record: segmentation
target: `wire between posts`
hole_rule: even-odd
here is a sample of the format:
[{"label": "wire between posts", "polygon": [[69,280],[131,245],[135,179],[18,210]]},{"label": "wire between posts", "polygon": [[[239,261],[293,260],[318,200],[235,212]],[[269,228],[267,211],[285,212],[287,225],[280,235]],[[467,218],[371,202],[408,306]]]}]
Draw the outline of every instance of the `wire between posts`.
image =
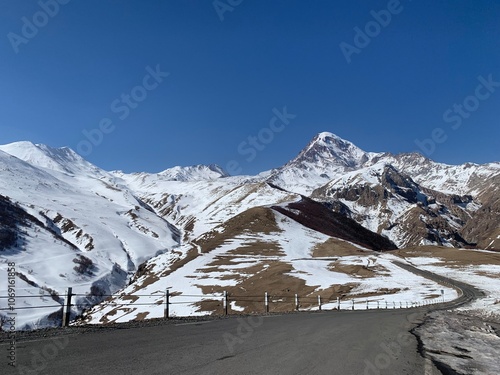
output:
[{"label": "wire between posts", "polygon": [[[435,304],[444,303],[441,298],[433,300],[396,302],[397,301],[377,300],[356,301],[353,299],[349,302],[340,300],[338,296],[336,301],[323,301],[320,295],[316,296],[305,296],[301,297],[297,293],[293,295],[271,295],[266,291],[264,295],[264,303],[265,313],[269,313],[271,303],[276,304],[289,304],[291,310],[298,310],[303,303],[313,306],[318,303],[318,310],[322,310],[325,304],[336,304],[336,309],[339,310],[345,309],[346,302],[350,304],[350,309],[355,310],[357,306],[366,303],[366,309],[374,308],[373,305],[376,301],[376,309],[395,309],[412,308],[431,305]],[[223,312],[225,316],[229,314],[230,302],[249,302],[262,303],[262,296],[252,295],[230,295],[226,290],[221,294],[217,293],[211,294],[182,294],[172,295],[168,289],[164,294],[165,306],[165,317],[168,318],[170,314],[170,305],[186,305],[203,302],[207,302],[211,301],[220,303],[222,297]],[[63,308],[65,314],[69,314],[71,307],[78,306],[70,302],[72,297],[112,297],[123,298],[132,296],[127,294],[113,295],[90,296],[87,294],[73,294],[71,288],[67,289],[65,304],[16,307],[16,310],[43,309]],[[154,294],[134,294],[133,297],[155,297],[156,301],[136,303],[132,301],[128,303],[120,303],[113,301],[107,301],[109,306],[116,307],[145,306],[150,306],[161,305],[161,294],[157,292]],[[55,297],[50,294],[40,294],[38,295],[30,295],[16,296],[19,298],[51,298]],[[182,298],[183,297],[187,298],[187,300],[176,301],[171,298]],[[0,308],[0,311],[6,311],[11,310],[11,308]],[[459,296],[465,293],[459,288]],[[0,296],[0,299],[8,299],[8,296]]]}]

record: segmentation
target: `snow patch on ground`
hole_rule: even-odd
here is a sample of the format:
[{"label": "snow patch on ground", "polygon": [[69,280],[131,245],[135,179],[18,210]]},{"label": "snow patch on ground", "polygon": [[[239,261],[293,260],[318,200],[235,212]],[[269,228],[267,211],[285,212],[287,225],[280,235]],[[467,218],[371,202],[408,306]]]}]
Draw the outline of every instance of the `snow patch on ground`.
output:
[{"label": "snow patch on ground", "polygon": [[[421,337],[426,353],[436,361],[443,363],[461,374],[470,374],[485,375],[498,374],[500,370],[498,359],[500,351],[500,266],[491,264],[458,266],[450,262],[446,262],[442,259],[426,257],[412,257],[406,259],[412,264],[422,269],[472,285],[484,291],[486,296],[452,311],[430,313],[425,323],[415,331]],[[476,251],[484,253],[491,253],[486,251]]]}]

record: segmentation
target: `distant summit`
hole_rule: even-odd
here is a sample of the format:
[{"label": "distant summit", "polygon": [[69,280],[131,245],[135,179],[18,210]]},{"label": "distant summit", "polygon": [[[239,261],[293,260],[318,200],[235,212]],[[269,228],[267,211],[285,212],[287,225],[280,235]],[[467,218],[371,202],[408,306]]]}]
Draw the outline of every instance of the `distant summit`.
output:
[{"label": "distant summit", "polygon": [[287,164],[287,166],[293,166],[305,168],[310,168],[312,163],[316,167],[343,166],[349,168],[354,168],[362,166],[368,159],[368,154],[350,142],[339,137],[333,133],[323,132],[315,136],[305,149],[301,151],[297,157]]},{"label": "distant summit", "polygon": [[96,177],[108,174],[91,163],[87,161],[70,148],[66,147],[57,148],[53,148],[43,144],[36,144],[26,141],[22,141],[0,146],[1,150],[30,164],[41,168],[72,175],[81,174],[90,175]]},{"label": "distant summit", "polygon": [[297,156],[285,165],[273,171],[269,177],[268,181],[289,190],[304,194],[309,194],[315,189],[325,184],[339,174],[360,168],[372,158],[382,154],[367,153],[352,143],[330,132],[322,132],[315,136],[303,150]]},{"label": "distant summit", "polygon": [[176,181],[187,181],[208,180],[212,180],[229,176],[229,174],[221,167],[215,164],[211,164],[209,165],[198,165],[186,167],[182,167],[178,166],[162,171],[157,175],[164,177],[169,180]]}]

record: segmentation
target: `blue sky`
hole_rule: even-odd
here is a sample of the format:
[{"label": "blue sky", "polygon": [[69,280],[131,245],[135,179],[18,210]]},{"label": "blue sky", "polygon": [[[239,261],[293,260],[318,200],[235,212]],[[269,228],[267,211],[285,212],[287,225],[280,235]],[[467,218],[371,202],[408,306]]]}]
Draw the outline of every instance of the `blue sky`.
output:
[{"label": "blue sky", "polygon": [[[422,152],[437,161],[451,163],[499,161],[500,137],[500,66],[500,3],[492,0],[391,1],[271,1],[229,0],[211,1],[57,0],[26,1],[2,0],[0,4],[0,144],[24,139],[56,147],[68,146],[81,152],[90,161],[107,170],[158,172],[171,166],[215,163],[240,173],[251,174],[282,165],[295,156],[320,131],[331,131],[367,151]],[[285,107],[288,114],[284,124],[277,116]],[[351,54],[343,52],[341,45],[350,47]]]}]

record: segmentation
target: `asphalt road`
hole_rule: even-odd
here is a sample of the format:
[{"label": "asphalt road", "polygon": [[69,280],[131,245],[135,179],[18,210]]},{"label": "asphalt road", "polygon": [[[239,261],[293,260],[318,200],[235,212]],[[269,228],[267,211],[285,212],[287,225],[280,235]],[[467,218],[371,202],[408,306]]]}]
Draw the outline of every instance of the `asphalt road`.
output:
[{"label": "asphalt road", "polygon": [[[8,344],[0,344],[0,374],[7,374],[125,374],[311,374],[370,375],[386,374],[409,375],[434,375],[440,374],[429,360],[422,358],[417,349],[417,340],[409,331],[422,320],[428,308],[405,310],[334,311],[258,317],[232,318],[182,324],[174,324],[110,330],[106,329],[81,334],[71,333],[52,337],[28,339],[17,342],[16,352],[17,368],[7,366]],[[447,308],[463,303],[478,295],[479,291],[470,286],[427,274],[431,278],[450,283],[465,289],[460,301],[449,304]]]},{"label": "asphalt road", "polygon": [[[112,330],[81,334],[72,334],[34,340],[21,341],[17,343],[17,370],[7,366],[6,356],[2,355],[1,374],[42,374],[213,374],[338,374],[347,375],[373,374],[424,375],[439,374],[418,354],[416,338],[408,332],[423,316],[423,310],[396,310],[392,311],[358,311],[305,313],[275,316],[244,318],[233,318],[186,324]],[[1,344],[1,353],[7,353],[7,345]]]}]

